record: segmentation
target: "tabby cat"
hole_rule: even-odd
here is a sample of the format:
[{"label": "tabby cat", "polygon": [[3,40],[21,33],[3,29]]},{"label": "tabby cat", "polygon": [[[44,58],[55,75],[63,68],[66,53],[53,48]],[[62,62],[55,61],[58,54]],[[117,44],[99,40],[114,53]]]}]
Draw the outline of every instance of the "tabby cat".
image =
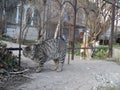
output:
[{"label": "tabby cat", "polygon": [[65,58],[66,54],[66,42],[65,40],[61,38],[56,38],[58,39],[51,39],[43,41],[42,42],[41,44],[37,44],[28,46],[23,49],[23,54],[24,56],[36,61],[39,62],[39,66],[36,71],[37,72],[41,72],[43,66],[45,62],[50,60],[54,60],[55,64],[55,68],[54,70],[58,71],[62,71]]}]

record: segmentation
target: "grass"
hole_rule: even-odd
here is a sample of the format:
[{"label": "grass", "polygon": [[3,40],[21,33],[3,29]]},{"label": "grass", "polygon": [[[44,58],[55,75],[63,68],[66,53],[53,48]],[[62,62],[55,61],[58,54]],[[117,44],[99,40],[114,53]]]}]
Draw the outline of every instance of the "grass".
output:
[{"label": "grass", "polygon": [[25,40],[23,44],[26,45],[35,44],[36,42],[37,41],[29,40]]},{"label": "grass", "polygon": [[[108,58],[108,45],[100,45],[100,46],[97,51],[93,53],[93,58],[96,59],[104,59]],[[16,41],[8,37],[0,37],[0,40],[7,41],[14,42]],[[36,41],[29,40],[25,40],[24,43],[24,45],[28,45],[36,43]],[[80,50],[78,49],[75,50],[75,55],[78,56],[80,55]],[[80,48],[80,44],[79,43],[75,43],[75,48]],[[120,48],[120,45],[114,45],[114,48]]]},{"label": "grass", "polygon": [[[0,37],[0,40],[6,41],[15,42],[17,43],[17,41],[9,37]],[[36,41],[30,40],[25,40],[23,44],[26,45],[28,45],[36,43]]]},{"label": "grass", "polygon": [[7,41],[12,41],[12,39],[8,37],[0,37],[0,40]]},{"label": "grass", "polygon": [[[100,45],[97,51],[94,52],[92,57],[95,59],[99,60],[103,59],[107,59],[109,55],[109,46],[107,45]],[[78,49],[76,50],[75,51],[75,55],[78,56],[80,55],[80,50]],[[112,47],[119,49],[120,49],[120,45],[115,45]],[[120,58],[118,59],[119,58],[115,59],[115,62],[120,63],[120,59],[119,61]],[[80,48],[79,44],[76,43],[75,46],[75,48]]]},{"label": "grass", "polygon": [[96,59],[104,59],[108,58],[109,53],[108,46],[100,46],[97,51],[96,50],[93,54],[93,58]]},{"label": "grass", "polygon": [[120,49],[120,45],[115,45],[112,47]]},{"label": "grass", "polygon": [[[93,58],[99,60],[100,59],[104,59],[108,58],[108,54],[109,50],[108,49],[108,45],[100,45],[100,46],[97,51],[96,50],[93,54]],[[80,50],[78,49],[75,50],[75,55],[78,56],[80,55]],[[77,42],[75,45],[75,48],[80,48],[80,46]]]},{"label": "grass", "polygon": [[120,90],[120,87],[111,86],[108,86],[104,87],[98,87],[97,90]]}]

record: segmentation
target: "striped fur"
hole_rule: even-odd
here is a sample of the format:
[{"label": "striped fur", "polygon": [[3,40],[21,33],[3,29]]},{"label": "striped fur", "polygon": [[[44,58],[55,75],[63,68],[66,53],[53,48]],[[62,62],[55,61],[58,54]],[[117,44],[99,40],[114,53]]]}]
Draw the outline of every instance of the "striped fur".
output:
[{"label": "striped fur", "polygon": [[55,70],[60,71],[62,71],[63,66],[66,54],[66,41],[62,39],[51,39],[44,41],[40,44],[33,45],[25,47],[23,50],[23,55],[29,58],[31,58],[31,59],[36,61],[39,62],[39,66],[37,70],[37,72],[40,72],[41,71],[43,66],[45,62],[50,60],[54,60],[56,67],[55,65]]}]

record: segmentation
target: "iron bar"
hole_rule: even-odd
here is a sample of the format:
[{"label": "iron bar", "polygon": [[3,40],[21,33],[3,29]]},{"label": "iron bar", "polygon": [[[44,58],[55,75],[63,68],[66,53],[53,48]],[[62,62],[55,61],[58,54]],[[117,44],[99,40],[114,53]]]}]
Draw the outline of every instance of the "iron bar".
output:
[{"label": "iron bar", "polygon": [[22,48],[5,48],[5,50],[22,50]]},{"label": "iron bar", "polygon": [[65,3],[68,3],[73,7],[74,11],[74,25],[73,38],[72,48],[72,52],[71,59],[74,60],[74,54],[75,44],[74,46],[75,40],[75,35],[76,23],[76,18],[77,12],[79,8],[85,8],[83,6],[77,7],[77,0],[74,0],[74,4],[69,1],[64,1],[62,5],[61,4],[61,8]]},{"label": "iron bar", "polygon": [[[70,51],[71,53],[70,46],[70,41],[68,41],[68,64],[70,64]],[[69,24],[69,38],[70,36],[70,32],[71,28]]]},{"label": "iron bar", "polygon": [[68,64],[70,64],[70,49],[68,49]]},{"label": "iron bar", "polygon": [[43,22],[42,27],[43,33],[41,34],[45,34],[43,36],[44,41],[46,38],[46,32],[45,27],[46,23],[45,25],[46,19],[46,6],[47,0],[43,0],[43,6],[44,4],[43,9]]},{"label": "iron bar", "polygon": [[[108,47],[94,47],[94,49],[101,49],[110,48]],[[93,48],[88,47],[86,48],[75,48],[74,50],[80,49],[78,50],[83,49],[93,49]],[[70,49],[71,50],[73,48],[66,48],[69,50]]]},{"label": "iron bar", "polygon": [[74,60],[74,52],[75,44],[74,46],[75,40],[75,34],[76,24],[76,20],[77,8],[77,0],[75,0],[74,3],[74,28],[73,35],[73,39],[72,52],[72,60]]},{"label": "iron bar", "polygon": [[112,4],[112,20],[111,29],[111,33],[109,45],[109,57],[111,58],[113,54],[113,44],[114,32],[114,27],[115,15],[115,4]]},{"label": "iron bar", "polygon": [[6,14],[6,0],[1,1],[3,2],[3,10],[2,14],[3,14],[4,26],[4,31],[2,32],[6,33],[7,31],[7,27]]},{"label": "iron bar", "polygon": [[[22,48],[21,47],[21,39],[22,29],[22,25],[23,13],[23,1],[21,0],[21,13],[20,17],[21,15],[20,20],[20,27],[19,40],[19,48]],[[19,68],[21,65],[21,50],[19,49]]]},{"label": "iron bar", "polygon": [[111,1],[107,0],[102,0],[110,4],[112,4],[112,16],[111,23],[112,21],[111,26],[111,36],[109,42],[109,57],[111,58],[113,54],[113,43],[114,33],[114,29],[115,15],[115,7],[120,8],[118,5],[115,4],[120,2],[116,1],[117,0],[109,0]]},{"label": "iron bar", "polygon": [[[114,4],[114,5],[115,7],[120,8],[120,6],[119,2],[120,4],[119,0],[102,0],[110,4]],[[117,5],[114,3],[118,3],[118,5]]]}]

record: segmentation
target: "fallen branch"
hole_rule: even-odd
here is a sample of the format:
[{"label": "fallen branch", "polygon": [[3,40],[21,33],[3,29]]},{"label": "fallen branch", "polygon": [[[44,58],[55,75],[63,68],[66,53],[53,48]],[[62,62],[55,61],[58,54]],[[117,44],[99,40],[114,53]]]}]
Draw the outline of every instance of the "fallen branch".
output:
[{"label": "fallen branch", "polygon": [[26,70],[15,72],[10,72],[10,74],[21,74],[25,72],[29,71],[29,69],[24,69]]},{"label": "fallen branch", "polygon": [[29,78],[30,79],[34,79],[34,78],[27,75],[22,75],[22,77]]}]

